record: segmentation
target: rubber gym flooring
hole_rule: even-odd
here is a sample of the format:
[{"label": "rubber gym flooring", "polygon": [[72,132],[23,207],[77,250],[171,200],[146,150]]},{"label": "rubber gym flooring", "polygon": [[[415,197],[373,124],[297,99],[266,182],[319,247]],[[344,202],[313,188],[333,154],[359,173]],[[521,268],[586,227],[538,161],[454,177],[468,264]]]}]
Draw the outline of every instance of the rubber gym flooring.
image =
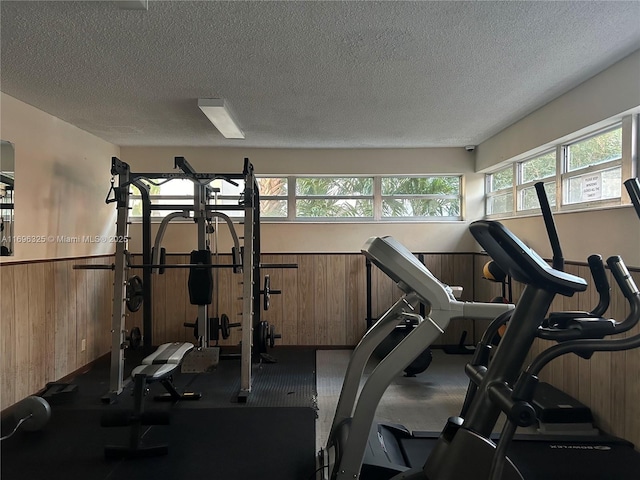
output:
[{"label": "rubber gym flooring", "polygon": [[[109,358],[101,359],[87,372],[73,379],[79,390],[71,402],[52,406],[52,419],[42,431],[29,433],[18,431],[13,437],[2,442],[0,477],[4,480],[35,480],[57,478],[108,480],[123,479],[143,480],[213,478],[220,480],[302,480],[312,478],[315,467],[315,426],[317,410],[315,351],[311,349],[278,347],[273,354],[278,363],[263,363],[254,365],[252,391],[246,404],[238,404],[235,399],[239,386],[240,369],[239,360],[222,360],[215,372],[200,374],[180,374],[174,379],[178,391],[193,391],[203,393],[199,401],[182,401],[176,404],[152,402],[152,394],[164,392],[163,386],[154,384],[147,399],[147,409],[171,409],[171,425],[146,427],[143,439],[145,445],[168,443],[170,452],[165,456],[124,460],[105,460],[103,449],[105,445],[125,445],[128,441],[129,427],[104,428],[99,425],[103,413],[115,408],[125,408],[133,403],[129,391],[125,391],[114,405],[104,405],[99,398],[108,390]],[[127,370],[140,363],[135,354],[131,354]],[[3,435],[9,426],[3,424]]]}]

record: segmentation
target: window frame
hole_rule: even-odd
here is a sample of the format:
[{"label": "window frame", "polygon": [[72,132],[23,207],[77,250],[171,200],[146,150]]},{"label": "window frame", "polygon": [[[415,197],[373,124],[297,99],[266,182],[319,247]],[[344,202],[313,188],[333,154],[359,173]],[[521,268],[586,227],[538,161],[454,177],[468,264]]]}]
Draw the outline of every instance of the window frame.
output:
[{"label": "window frame", "polygon": [[[555,205],[551,205],[552,211],[559,213],[601,209],[628,205],[624,200],[624,189],[622,183],[628,176],[633,176],[638,167],[634,163],[635,154],[640,148],[640,137],[636,133],[638,126],[638,115],[629,115],[615,120],[606,125],[572,137],[524,158],[512,161],[509,165],[501,164],[499,168],[485,174],[485,218],[493,219],[523,217],[540,214],[540,208],[526,209],[520,209],[522,191],[540,181],[546,183],[555,182],[555,190],[556,196]],[[570,203],[565,203],[566,182],[572,178],[595,172],[603,172],[613,168],[620,168],[621,172],[621,196],[617,197]],[[622,142],[619,158],[568,171],[569,151],[571,146],[619,129],[621,130]],[[513,203],[511,211],[487,214],[491,198],[508,192],[509,188],[494,191],[490,191],[490,176],[510,168],[513,168],[514,181],[511,189],[513,193]],[[555,150],[556,170],[555,175],[527,182],[522,182],[522,165],[529,161],[547,154]]]},{"label": "window frame", "polygon": [[[516,191],[515,193],[516,183],[516,166],[515,163],[508,166],[504,166],[492,172],[485,175],[485,216],[488,218],[495,218],[502,217],[511,213],[515,210],[515,199]],[[511,193],[512,199],[512,204],[511,211],[507,211],[495,213],[487,213],[490,198],[494,198],[507,195]],[[510,167],[512,170],[512,182],[511,186],[489,191],[491,179],[495,175],[509,169]]]},{"label": "window frame", "polygon": [[[464,197],[464,174],[382,175],[287,175],[267,174],[255,176],[259,180],[263,178],[283,178],[287,180],[287,195],[260,195],[260,201],[270,200],[287,201],[287,216],[261,216],[261,221],[269,223],[325,223],[329,222],[354,223],[366,223],[377,222],[390,223],[405,222],[409,223],[420,222],[463,222],[465,208]],[[384,200],[393,198],[406,199],[456,199],[459,203],[459,216],[413,216],[391,217],[383,216],[382,207]],[[369,217],[303,217],[297,216],[297,200],[322,200],[351,199],[358,200],[371,199],[373,215]],[[300,178],[372,178],[372,195],[296,195],[296,181]],[[382,178],[433,178],[435,177],[453,177],[458,178],[458,194],[388,194],[382,195]],[[184,195],[151,195],[151,201],[156,202],[164,200],[192,200],[194,196]],[[242,218],[242,211],[221,211],[228,214],[233,222],[240,222]],[[217,194],[218,201],[229,201],[236,202],[241,198],[237,196],[223,195]],[[143,217],[130,215],[130,220],[135,223],[139,223]],[[141,196],[131,193],[130,202],[141,200]],[[162,221],[163,215],[152,215],[152,222]],[[179,218],[175,222],[188,222],[191,220]]]}]

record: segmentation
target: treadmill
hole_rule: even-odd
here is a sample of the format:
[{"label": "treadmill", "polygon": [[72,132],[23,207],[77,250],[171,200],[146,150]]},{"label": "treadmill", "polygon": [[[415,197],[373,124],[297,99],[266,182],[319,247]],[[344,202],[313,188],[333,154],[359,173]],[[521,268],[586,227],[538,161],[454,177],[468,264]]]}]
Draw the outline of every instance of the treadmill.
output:
[{"label": "treadmill", "polygon": [[[358,470],[369,437],[378,403],[391,381],[444,332],[451,320],[456,318],[487,319],[491,320],[502,314],[514,310],[514,305],[506,304],[458,301],[455,297],[453,289],[440,281],[405,247],[391,236],[369,238],[362,250],[363,254],[394,281],[404,294],[365,334],[353,352],[346,373],[324,456],[328,465],[353,462]],[[358,395],[359,384],[368,360],[375,349],[397,325],[406,319],[417,320],[417,326],[385,357],[378,364]],[[427,318],[418,315],[416,307],[421,302],[425,307]]]},{"label": "treadmill", "polygon": [[[365,245],[363,253],[398,284],[406,295],[390,308],[365,336],[353,352],[329,438],[324,458],[333,473],[332,480],[346,473],[360,472],[359,478],[363,480],[389,479],[402,472],[421,467],[438,441],[433,432],[411,432],[401,425],[373,423],[373,417],[379,400],[392,379],[445,329],[450,319],[457,317],[480,318],[493,318],[509,315],[513,305],[461,302],[454,299],[448,287],[440,282],[404,247],[391,237],[372,237]],[[520,442],[510,442],[508,453],[510,459],[527,480],[540,479],[635,479],[640,468],[640,455],[630,442],[604,435],[594,436],[550,436],[532,435],[519,437]],[[428,318],[420,320],[418,327],[378,365],[365,384],[356,403],[358,385],[370,353],[399,320],[409,315],[416,317],[409,305],[417,300],[428,306]],[[608,331],[607,322],[601,322],[602,331]],[[592,317],[584,321],[591,327],[594,323]],[[529,251],[537,262],[544,262],[538,256]],[[462,426],[462,418],[451,419]],[[333,467],[334,463],[340,465],[339,473]]]}]

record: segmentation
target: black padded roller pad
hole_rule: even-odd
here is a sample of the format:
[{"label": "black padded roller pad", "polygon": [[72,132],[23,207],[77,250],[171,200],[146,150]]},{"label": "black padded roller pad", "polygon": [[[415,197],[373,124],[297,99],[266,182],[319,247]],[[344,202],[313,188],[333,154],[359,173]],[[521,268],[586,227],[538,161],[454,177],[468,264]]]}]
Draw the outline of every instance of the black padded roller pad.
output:
[{"label": "black padded roller pad", "polygon": [[190,303],[194,305],[208,305],[212,303],[213,281],[212,269],[207,267],[212,264],[212,256],[210,250],[195,250],[191,252],[190,259],[190,264],[200,264],[204,267],[191,267],[189,271],[188,286],[189,291]]}]

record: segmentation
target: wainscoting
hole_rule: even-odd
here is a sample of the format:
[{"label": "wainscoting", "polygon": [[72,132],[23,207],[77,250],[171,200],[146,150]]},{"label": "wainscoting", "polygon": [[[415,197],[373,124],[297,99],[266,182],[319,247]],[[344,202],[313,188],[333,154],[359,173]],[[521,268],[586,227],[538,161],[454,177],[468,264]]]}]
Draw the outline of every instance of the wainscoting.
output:
[{"label": "wainscoting", "polygon": [[[272,295],[270,310],[261,312],[261,318],[275,325],[282,338],[277,344],[287,345],[354,346],[366,330],[366,259],[360,254],[298,254],[294,255],[262,255],[262,262],[266,264],[298,264],[298,269],[263,269],[262,275],[270,275],[271,289],[283,291],[281,295]],[[153,276],[153,344],[169,341],[189,341],[193,339],[192,330],[184,327],[183,322],[193,322],[197,315],[197,308],[189,303],[187,287],[188,270],[166,269],[165,274]],[[447,284],[463,286],[463,299],[472,300],[474,287],[473,254],[425,254],[425,263],[434,275]],[[214,269],[214,282],[217,286],[209,316],[227,314],[232,322],[240,321],[242,305],[242,275],[233,273],[230,268]],[[378,318],[403,294],[389,278],[374,266],[372,270],[372,316]],[[457,343],[463,330],[473,331],[473,321],[456,320],[437,343],[444,344]],[[129,315],[127,322],[129,328],[142,325],[142,311]],[[241,335],[238,329],[233,329],[230,339],[219,342],[223,345],[236,345],[240,340]],[[176,264],[190,262],[187,255],[169,255],[166,262]],[[230,255],[220,255],[218,263],[231,264]],[[263,277],[259,281],[263,285]]]},{"label": "wainscoting", "polygon": [[2,362],[0,368],[1,405],[2,409],[43,388],[47,382],[55,381],[79,369],[110,350],[110,323],[113,274],[110,270],[73,270],[72,265],[94,263],[111,263],[113,256],[21,263],[1,264],[0,269],[0,336]]},{"label": "wainscoting", "polygon": [[[0,298],[2,363],[0,367],[1,407],[6,408],[22,398],[43,388],[46,382],[56,380],[77,370],[110,351],[110,320],[113,274],[110,270],[72,270],[73,264],[112,263],[112,256],[25,263],[3,264],[0,268]],[[284,345],[351,346],[358,342],[366,328],[366,298],[365,259],[359,254],[294,254],[290,255],[263,255],[263,263],[297,263],[298,269],[266,269],[261,273],[270,275],[272,288],[283,293],[271,296],[271,308],[262,314],[262,318],[275,325],[282,338],[278,343]],[[596,354],[588,361],[572,355],[555,360],[542,373],[541,378],[557,386],[590,406],[603,429],[640,444],[640,350],[625,352]],[[153,343],[193,340],[192,330],[184,327],[183,322],[193,322],[197,315],[196,307],[189,304],[187,285],[188,270],[168,269],[164,275],[153,277]],[[434,274],[446,284],[463,286],[463,300],[486,301],[500,294],[500,285],[482,279],[482,267],[487,260],[484,255],[459,253],[455,254],[425,254],[425,263]],[[215,270],[217,288],[210,315],[227,313],[232,322],[239,321],[241,312],[242,276],[226,268]],[[372,267],[372,315],[377,318],[402,294],[378,268]],[[455,320],[438,344],[457,343],[463,331],[468,331],[468,339],[478,339],[488,322]],[[597,303],[595,291],[591,286],[588,291],[571,297],[557,297],[553,310],[589,310]],[[614,286],[608,316],[620,319],[628,314],[628,305]],[[566,271],[590,279],[588,266],[567,264]],[[142,326],[142,311],[128,315],[127,327]],[[188,255],[168,255],[167,263],[188,263]],[[242,334],[234,328],[230,337],[222,344],[237,345]],[[531,351],[530,358],[550,343],[538,340]],[[523,287],[515,282],[512,290],[516,301]],[[230,255],[219,255],[219,263],[231,263]],[[640,271],[633,272],[636,283],[640,284]],[[638,334],[639,326],[625,335]],[[82,350],[82,339],[86,340],[86,350]]]}]

